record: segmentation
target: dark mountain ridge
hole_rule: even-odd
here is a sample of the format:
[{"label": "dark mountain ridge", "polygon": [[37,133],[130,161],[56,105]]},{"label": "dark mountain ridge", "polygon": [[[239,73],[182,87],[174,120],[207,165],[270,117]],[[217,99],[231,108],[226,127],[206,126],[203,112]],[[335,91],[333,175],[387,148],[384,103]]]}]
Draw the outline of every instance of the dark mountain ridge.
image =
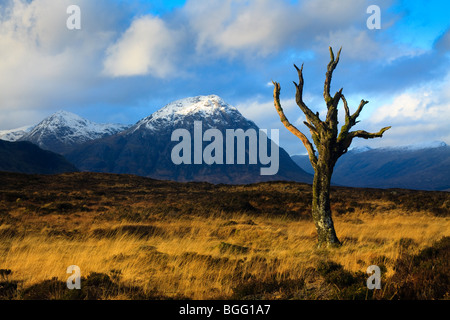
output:
[{"label": "dark mountain ridge", "polygon": [[[385,188],[396,188],[426,190],[450,190],[450,147],[443,142],[432,146],[386,148],[358,150],[358,149],[351,150],[340,158],[335,167],[332,179],[333,183],[345,186],[354,187]],[[309,162],[308,156],[292,156],[292,158],[295,162],[306,171],[310,173],[314,172]]]},{"label": "dark mountain ridge", "polygon": [[[202,134],[209,129],[216,129],[222,136],[225,144],[227,131],[231,129],[254,130],[257,134],[259,130],[256,124],[242,116],[238,110],[224,102],[220,97],[213,95],[182,99],[174,102],[143,119],[130,128],[117,134],[85,143],[67,154],[67,158],[79,168],[85,171],[133,174],[159,179],[181,181],[204,181],[214,183],[227,183],[236,184],[280,180],[288,180],[312,183],[312,176],[301,169],[295,164],[284,149],[279,148],[279,169],[277,174],[271,175],[261,175],[261,168],[270,166],[262,164],[260,160],[255,164],[249,164],[250,151],[248,139],[245,148],[245,164],[237,164],[237,142],[234,149],[234,164],[207,164],[203,160],[202,164],[175,164],[172,158],[172,150],[181,140],[172,141],[172,135],[176,129],[183,129],[190,137],[190,146],[194,147],[196,132],[193,125],[197,122],[201,122]],[[211,142],[200,141],[202,150]],[[267,140],[268,155],[271,154],[271,142]],[[223,162],[225,163],[226,151],[224,147]],[[261,140],[257,138],[258,145]],[[192,154],[196,151],[192,148]]]},{"label": "dark mountain ridge", "polygon": [[56,174],[70,172],[76,172],[79,170],[70,163],[61,155],[42,149],[30,142],[11,142],[0,140],[0,171],[34,174]]}]

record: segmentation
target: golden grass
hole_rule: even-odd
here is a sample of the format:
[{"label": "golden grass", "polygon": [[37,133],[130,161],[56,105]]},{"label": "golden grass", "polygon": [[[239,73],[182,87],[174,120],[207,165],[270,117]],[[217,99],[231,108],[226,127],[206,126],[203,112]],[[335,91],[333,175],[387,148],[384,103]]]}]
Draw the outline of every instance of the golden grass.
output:
[{"label": "golden grass", "polygon": [[[71,265],[79,265],[84,276],[92,272],[109,273],[113,270],[120,270],[122,282],[142,287],[147,291],[155,290],[168,297],[181,296],[196,299],[213,299],[231,296],[235,284],[250,276],[260,279],[265,279],[275,274],[285,278],[294,279],[301,278],[309,267],[314,267],[319,260],[328,259],[342,264],[346,270],[364,272],[378,257],[383,257],[390,276],[393,272],[393,264],[405,248],[399,245],[401,239],[411,238],[413,245],[406,250],[414,254],[444,236],[450,236],[450,222],[448,217],[438,217],[423,213],[405,213],[395,209],[377,214],[369,214],[357,211],[353,213],[335,217],[335,226],[343,246],[335,249],[317,249],[315,227],[309,219],[296,221],[279,217],[253,216],[236,213],[232,218],[186,216],[158,219],[148,222],[133,223],[113,220],[95,220],[95,213],[67,216],[50,215],[45,217],[45,228],[37,228],[20,236],[3,239],[0,245],[0,268],[13,270],[12,279],[23,280],[24,287],[55,277],[63,281],[67,280],[66,268]],[[164,233],[141,238],[134,234],[120,233],[111,236],[94,236],[94,229],[112,230],[124,225],[150,225],[160,228]],[[222,242],[247,248],[246,252],[219,250]],[[48,232],[62,228],[66,230],[77,230],[76,236],[52,235]],[[24,212],[17,212],[11,216],[21,217],[25,225],[38,220],[36,216],[24,217]],[[0,229],[7,229],[10,225],[1,225]]]}]

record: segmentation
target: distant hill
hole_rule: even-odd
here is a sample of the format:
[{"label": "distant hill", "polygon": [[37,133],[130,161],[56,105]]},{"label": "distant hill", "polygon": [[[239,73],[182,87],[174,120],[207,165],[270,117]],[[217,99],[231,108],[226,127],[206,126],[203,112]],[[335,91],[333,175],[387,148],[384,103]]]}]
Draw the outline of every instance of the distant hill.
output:
[{"label": "distant hill", "polygon": [[[388,188],[399,188],[423,190],[440,190],[445,191],[450,189],[450,147],[441,141],[441,143],[429,145],[373,149],[367,148],[351,150],[340,158],[337,163],[333,174],[332,183],[340,185],[353,187]],[[314,172],[307,156],[297,155],[291,158],[302,168],[306,171],[313,174]]]},{"label": "distant hill", "polygon": [[29,142],[11,142],[0,140],[0,171],[16,172],[20,173],[37,174],[55,174],[69,172],[75,172],[79,170],[76,167],[70,163],[62,156],[50,151],[44,150]]},{"label": "distant hill", "polygon": [[32,130],[33,126],[25,126],[19,128],[8,130],[0,130],[0,140],[4,140],[6,141],[13,142],[17,141],[30,131]]},{"label": "distant hill", "polygon": [[[202,130],[216,129],[225,137],[227,129],[253,130],[260,132],[255,123],[245,118],[236,108],[229,105],[216,95],[209,95],[182,99],[169,104],[140,121],[128,129],[117,134],[87,142],[66,154],[67,158],[81,170],[95,172],[132,174],[165,180],[184,181],[202,181],[214,183],[244,184],[264,181],[285,180],[312,183],[312,176],[297,166],[284,149],[279,148],[279,169],[277,174],[271,175],[260,175],[260,168],[269,166],[258,161],[254,164],[249,164],[247,159],[244,164],[219,164],[215,163],[211,164],[174,164],[171,158],[171,150],[179,143],[171,140],[172,133],[177,129],[184,129],[192,136],[191,145],[194,146],[194,125],[195,121],[202,122]],[[245,149],[245,156],[248,160],[249,149],[247,141]],[[227,155],[225,149],[222,155],[223,160]],[[204,148],[209,142],[200,142]],[[271,146],[267,141],[267,150]],[[234,156],[235,160],[237,153],[235,149]]]},{"label": "distant hill", "polygon": [[115,134],[128,128],[128,125],[116,124],[101,124],[90,121],[70,112],[64,111],[58,111],[26,131],[17,129],[17,131],[11,130],[13,133],[5,134],[3,140],[18,141],[28,141],[37,145],[43,149],[62,154],[71,150],[75,147],[85,142]]}]

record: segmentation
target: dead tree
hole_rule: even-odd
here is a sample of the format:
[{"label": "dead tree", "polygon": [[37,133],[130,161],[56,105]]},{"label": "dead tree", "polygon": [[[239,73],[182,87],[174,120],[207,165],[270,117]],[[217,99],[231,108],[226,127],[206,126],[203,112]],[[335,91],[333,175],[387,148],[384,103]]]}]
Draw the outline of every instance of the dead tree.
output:
[{"label": "dead tree", "polygon": [[[385,127],[377,133],[370,133],[362,130],[350,131],[353,126],[358,123],[357,119],[368,101],[362,99],[355,113],[351,114],[346,100],[342,92],[342,88],[331,97],[330,92],[330,86],[333,72],[337,66],[342,48],[339,51],[336,58],[331,47],[329,49],[331,59],[327,67],[323,96],[327,107],[327,113],[325,121],[320,120],[318,112],[314,113],[303,101],[303,66],[299,68],[294,65],[298,73],[299,83],[294,82],[296,89],[296,102],[306,117],[305,125],[309,129],[314,145],[308,139],[302,132],[289,122],[285,115],[280,103],[280,92],[281,88],[279,83],[274,82],[274,104],[284,126],[302,141],[308,153],[310,161],[315,172],[313,183],[312,215],[318,235],[318,246],[336,246],[340,244],[335,232],[330,205],[330,184],[334,167],[339,157],[346,153],[354,138],[361,138],[368,139],[380,137],[391,127]],[[338,103],[342,100],[345,112],[345,123],[338,133]],[[314,146],[317,148],[317,154]]]}]

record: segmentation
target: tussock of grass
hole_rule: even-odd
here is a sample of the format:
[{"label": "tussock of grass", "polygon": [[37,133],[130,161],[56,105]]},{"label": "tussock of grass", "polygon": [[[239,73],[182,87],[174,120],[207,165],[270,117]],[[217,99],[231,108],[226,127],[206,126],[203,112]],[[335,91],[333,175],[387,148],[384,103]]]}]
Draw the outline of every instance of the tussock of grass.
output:
[{"label": "tussock of grass", "polygon": [[[229,299],[393,299],[448,299],[448,239],[436,242],[450,234],[448,210],[449,194],[402,190],[375,190],[335,188],[332,194],[336,230],[344,246],[332,249],[317,249],[315,228],[310,218],[310,187],[302,184],[279,182],[240,186],[200,184],[179,184],[128,176],[77,173],[57,176],[29,176],[1,174],[4,182],[0,187],[0,298],[5,299]],[[383,274],[381,291],[368,291],[365,285],[367,267],[373,264],[380,266]],[[65,288],[66,270],[69,265],[78,265],[82,272],[82,291],[70,291]]]}]

